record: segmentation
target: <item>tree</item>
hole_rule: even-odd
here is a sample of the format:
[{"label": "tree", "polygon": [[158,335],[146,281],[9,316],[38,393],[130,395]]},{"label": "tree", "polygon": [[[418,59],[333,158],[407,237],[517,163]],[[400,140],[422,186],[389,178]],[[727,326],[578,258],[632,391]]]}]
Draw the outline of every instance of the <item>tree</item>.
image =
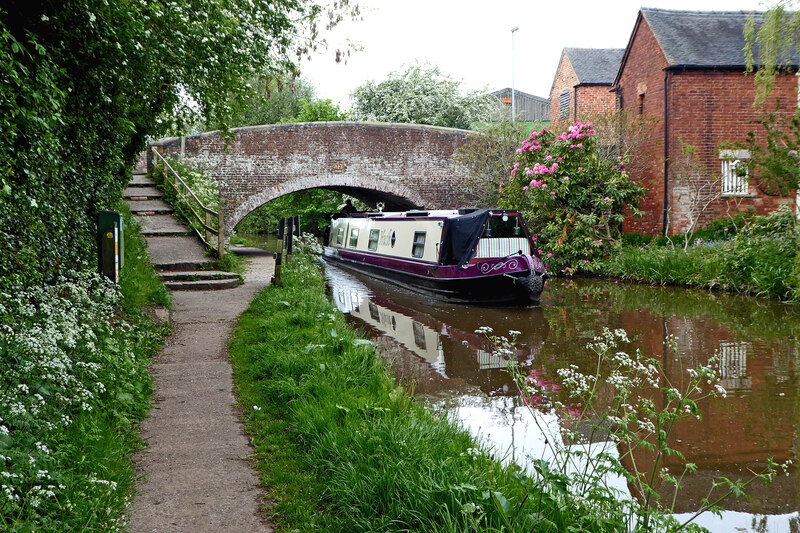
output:
[{"label": "tree", "polygon": [[475,206],[491,208],[498,206],[499,194],[498,189],[502,181],[507,179],[516,159],[516,150],[528,136],[529,132],[524,124],[507,120],[491,123],[472,136],[455,154],[455,162],[467,172],[462,199],[468,203],[475,202]]},{"label": "tree", "polygon": [[[233,117],[230,126],[241,127],[283,123],[293,121],[301,112],[304,101],[314,100],[314,86],[302,78],[297,78],[290,81],[283,81],[279,79],[263,80],[255,79],[250,82],[250,86],[244,96],[238,99],[231,98]],[[220,129],[222,125],[218,123],[205,125],[205,131]]]},{"label": "tree", "polygon": [[295,122],[300,122],[339,121],[346,120],[346,114],[335,104],[328,98],[323,100],[301,100],[301,110],[294,119]]},{"label": "tree", "polygon": [[497,106],[497,99],[480,91],[461,94],[460,83],[449,78],[436,67],[421,65],[412,65],[403,72],[393,72],[382,82],[369,81],[355,89],[352,95],[353,103],[352,113],[355,120],[425,124],[438,126],[468,129],[476,122],[488,120]]},{"label": "tree", "polygon": [[763,104],[773,87],[778,74],[793,70],[792,64],[797,64],[800,50],[800,12],[796,10],[797,0],[779,0],[762,15],[749,17],[745,27],[745,54],[748,73],[756,71],[755,79],[757,86],[756,104]]},{"label": "tree", "polygon": [[325,18],[329,27],[348,13],[357,15],[358,7],[339,0],[328,17],[316,0],[194,0],[190,5],[176,0],[156,2],[128,2],[100,0],[46,0],[42,2],[12,2],[0,14],[0,196],[0,288],[51,280],[62,270],[93,268],[96,211],[113,207],[129,179],[129,168],[149,137],[157,137],[199,112],[205,121],[229,127],[234,105],[250,91],[248,80],[292,77],[297,72],[296,60],[319,43],[318,20]]}]

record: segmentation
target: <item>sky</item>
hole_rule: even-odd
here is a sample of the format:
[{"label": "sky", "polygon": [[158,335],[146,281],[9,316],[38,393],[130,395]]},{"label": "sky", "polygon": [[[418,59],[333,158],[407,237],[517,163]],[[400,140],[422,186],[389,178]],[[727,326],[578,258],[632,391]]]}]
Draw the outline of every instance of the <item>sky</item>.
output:
[{"label": "sky", "polygon": [[[492,91],[512,86],[512,27],[520,27],[513,35],[513,77],[516,90],[548,98],[563,47],[608,48],[626,48],[640,7],[705,11],[749,11],[766,9],[762,1],[755,0],[614,0],[603,2],[596,0],[551,0],[544,2],[504,0],[352,0],[361,6],[363,20],[343,23],[324,35],[329,42],[329,50],[301,62],[301,74],[315,86],[317,98],[329,98],[345,108],[350,108],[350,92],[368,80],[382,81],[392,72],[401,71],[416,62],[437,66],[443,73],[460,82],[463,91],[484,90]],[[333,50],[353,46],[347,63],[334,63]]]}]

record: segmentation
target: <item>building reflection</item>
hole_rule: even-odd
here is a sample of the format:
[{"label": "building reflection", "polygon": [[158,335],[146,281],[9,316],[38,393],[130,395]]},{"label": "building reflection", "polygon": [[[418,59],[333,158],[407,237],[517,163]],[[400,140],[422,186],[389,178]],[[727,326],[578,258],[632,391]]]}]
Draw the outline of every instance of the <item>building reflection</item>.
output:
[{"label": "building reflection", "polygon": [[[371,330],[376,341],[392,354],[394,370],[400,379],[415,385],[418,395],[435,398],[476,434],[494,442],[498,456],[524,463],[525,455],[542,456],[541,432],[531,425],[532,418],[517,396],[513,380],[505,368],[508,362],[493,354],[489,341],[473,332],[480,326],[492,326],[498,335],[514,329],[521,332],[515,358],[541,380],[557,381],[557,369],[575,363],[586,373],[593,371],[597,359],[585,345],[604,327],[625,329],[634,342],[629,348],[659,358],[669,382],[676,385],[689,378],[686,370],[708,362],[717,355],[716,367],[728,396],[704,400],[699,406],[702,418],[676,425],[668,443],[698,469],[684,476],[676,510],[680,514],[698,510],[704,498],[714,497],[713,482],[721,476],[734,481],[751,479],[752,473],[762,471],[769,457],[780,463],[795,458],[798,444],[798,379],[800,318],[783,307],[697,291],[675,291],[639,286],[621,286],[590,280],[556,280],[541,307],[522,309],[502,309],[450,306],[387,285],[330,270],[332,298],[338,308]],[[786,475],[778,475],[768,487],[758,481],[747,488],[748,498],[728,499],[721,505],[726,510],[721,523],[704,517],[704,525],[714,531],[728,531],[734,522],[741,531],[797,531],[798,477],[793,466]],[[633,456],[640,470],[653,470],[653,457],[639,451]],[[677,474],[684,462],[670,456],[659,466]],[[664,501],[672,501],[672,487],[665,484],[658,489]],[[677,353],[664,347],[669,337],[677,341]],[[664,397],[655,397],[656,403],[663,406]]]}]

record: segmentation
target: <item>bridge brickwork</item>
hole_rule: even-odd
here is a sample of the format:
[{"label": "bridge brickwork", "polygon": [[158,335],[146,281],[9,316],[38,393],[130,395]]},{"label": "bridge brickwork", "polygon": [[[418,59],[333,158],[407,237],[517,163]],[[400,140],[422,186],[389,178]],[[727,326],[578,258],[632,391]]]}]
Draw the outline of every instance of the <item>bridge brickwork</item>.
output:
[{"label": "bridge brickwork", "polygon": [[471,199],[462,197],[464,174],[454,167],[453,153],[469,139],[470,131],[419,125],[345,122],[326,123],[322,122],[248,127],[231,130],[235,137],[229,144],[216,132],[162,140],[151,144],[163,154],[182,154],[186,162],[202,169],[219,183],[226,237],[247,214],[264,204],[286,194],[312,188],[327,188],[343,192],[373,205],[382,200],[388,209],[426,208],[431,209],[453,208],[465,205]]}]

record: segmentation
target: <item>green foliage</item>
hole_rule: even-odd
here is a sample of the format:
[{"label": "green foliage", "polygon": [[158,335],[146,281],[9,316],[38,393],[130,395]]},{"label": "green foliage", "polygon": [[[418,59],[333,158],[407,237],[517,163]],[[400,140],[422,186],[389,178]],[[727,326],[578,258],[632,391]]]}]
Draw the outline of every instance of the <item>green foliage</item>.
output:
[{"label": "green foliage", "polygon": [[[0,527],[4,531],[105,531],[119,526],[137,476],[128,458],[141,444],[134,425],[148,412],[151,382],[148,370],[149,358],[159,348],[166,330],[153,324],[145,315],[134,313],[120,320],[118,292],[108,281],[95,274],[67,273],[49,286],[0,293],[3,327],[0,333],[0,389],[4,392],[0,399]],[[120,295],[127,310],[164,302],[165,292],[150,291],[154,301],[128,291],[139,291],[143,284],[130,279],[141,276],[149,266],[134,231],[127,232],[126,261]]]},{"label": "green foliage", "polygon": [[[243,233],[276,233],[280,219],[295,216],[300,216],[301,231],[319,234],[330,221],[330,215],[339,212],[349,197],[341,193],[322,189],[308,189],[277,198],[253,211],[237,225],[237,231]],[[354,204],[359,209],[366,209],[365,205],[354,199]]]},{"label": "green foliage", "polygon": [[[249,90],[237,100],[231,100],[234,116],[231,123],[237,127],[241,127],[292,122],[301,112],[303,102],[313,100],[314,96],[314,89],[312,85],[302,78],[297,78],[289,82],[285,82],[277,79],[261,80],[257,79],[251,80]],[[207,131],[220,129],[224,125],[216,122],[206,124],[203,128]]]},{"label": "green foliage", "polygon": [[751,157],[745,161],[750,176],[754,176],[758,188],[770,195],[789,196],[800,187],[800,125],[800,111],[796,111],[791,119],[776,112],[765,114],[757,123],[763,128],[765,142],[760,142],[754,130],[747,132],[745,143],[737,143],[733,147],[748,150]]},{"label": "green foliage", "polygon": [[531,123],[500,121],[481,125],[478,129],[479,133],[472,135],[466,143],[456,151],[455,160],[467,173],[463,195],[468,203],[474,202],[476,206],[489,208],[496,207],[499,201],[499,183],[506,179],[514,164],[516,150],[531,133]]},{"label": "green foliage", "polygon": [[133,218],[128,207],[121,203],[117,208],[124,214],[123,233],[125,241],[124,252],[124,267],[120,272],[120,283],[121,305],[127,315],[133,315],[139,313],[144,307],[154,306],[171,307],[171,296],[163,284],[149,261],[146,242],[141,236],[139,226]]},{"label": "green foliage", "polygon": [[517,160],[508,179],[500,184],[500,202],[502,207],[521,210],[531,231],[537,236],[537,244],[546,253],[553,270],[571,273],[596,270],[596,263],[617,246],[620,240],[622,222],[627,213],[639,215],[637,207],[644,190],[627,176],[622,156],[614,160],[599,157],[592,124],[575,123],[568,131],[558,136],[546,129],[532,134],[517,151]]},{"label": "green foliage", "polygon": [[355,120],[425,124],[446,127],[469,129],[474,122],[486,122],[498,105],[496,97],[477,91],[462,95],[460,91],[460,83],[449,78],[436,67],[421,65],[411,65],[403,72],[393,72],[382,82],[369,81],[355,89],[352,96],[353,102],[352,112]]},{"label": "green foliage", "polygon": [[[155,137],[174,127],[180,129],[189,116],[199,112],[205,120],[227,126],[234,101],[248,93],[248,79],[277,77],[294,71],[297,56],[314,44],[305,35],[317,38],[316,21],[326,14],[313,0],[233,0],[222,4],[216,0],[198,0],[189,6],[173,0],[165,2],[108,2],[104,0],[67,0],[63,2],[32,3],[0,12],[0,269],[0,287],[42,283],[56,278],[61,271],[92,268],[95,245],[95,214],[116,204],[130,176],[129,169],[148,136]],[[344,0],[333,8],[331,26],[351,9]]]},{"label": "green foliage", "polygon": [[300,111],[295,118],[293,122],[305,122],[336,121],[341,121],[346,119],[346,114],[335,104],[328,98],[323,100],[301,100],[301,107]]},{"label": "green foliage", "polygon": [[797,0],[778,0],[762,15],[756,15],[749,17],[745,27],[745,54],[748,72],[756,71],[755,80],[757,88],[756,104],[763,104],[773,88],[777,76],[792,69],[793,58],[800,43],[800,13],[796,9]]},{"label": "green foliage", "polygon": [[325,296],[324,279],[315,258],[299,253],[284,270],[283,287],[269,287],[256,298],[237,325],[231,347],[236,386],[247,415],[247,428],[253,439],[262,480],[268,488],[272,515],[278,526],[287,530],[344,532],[357,531],[523,532],[536,531],[619,531],[611,519],[584,514],[580,506],[567,501],[559,504],[514,467],[503,467],[478,446],[468,433],[417,405],[406,390],[394,383],[371,343],[359,338]]},{"label": "green foliage", "polygon": [[694,245],[682,250],[661,246],[625,247],[601,265],[601,270],[604,274],[625,279],[662,284],[672,284],[711,288],[788,299],[798,299],[797,270],[797,259],[800,240],[794,214],[790,210],[784,209],[765,217],[754,217],[736,234],[727,240],[715,241],[695,240]]}]

